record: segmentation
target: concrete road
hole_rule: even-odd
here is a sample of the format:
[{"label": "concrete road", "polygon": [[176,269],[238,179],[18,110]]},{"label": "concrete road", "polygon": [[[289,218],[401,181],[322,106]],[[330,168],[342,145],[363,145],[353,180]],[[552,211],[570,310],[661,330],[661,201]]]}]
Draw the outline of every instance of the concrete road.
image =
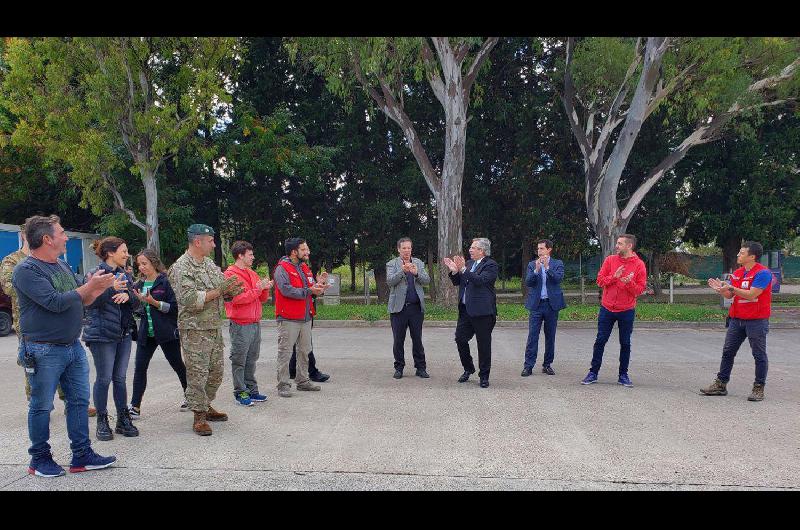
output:
[{"label": "concrete road", "polygon": [[[451,328],[425,328],[424,336],[431,379],[414,378],[409,343],[405,378],[392,379],[391,331],[386,328],[316,328],[314,341],[321,368],[333,375],[321,391],[280,398],[275,391],[276,329],[265,327],[257,377],[269,400],[248,409],[234,404],[227,356],[225,378],[214,406],[230,414],[229,422],[213,424],[214,436],[200,438],[191,431],[192,414],[177,410],[182,398],[179,383],[159,350],[153,360],[137,438],[116,437],[110,442],[94,441],[94,421],[89,419],[95,450],[118,456],[118,465],[107,470],[49,479],[28,476],[26,411],[21,370],[15,363],[17,339],[14,335],[0,339],[0,488],[7,490],[276,490],[556,489],[657,489],[661,490],[778,489],[800,490],[800,363],[796,330],[773,330],[769,336],[770,369],[765,402],[747,402],[753,378],[753,361],[747,346],[740,352],[727,397],[700,397],[696,389],[711,382],[718,367],[724,332],[717,330],[640,330],[635,332],[630,373],[635,389],[616,385],[617,334],[613,335],[598,385],[578,385],[588,368],[594,336],[593,329],[559,330],[554,377],[541,374],[538,365],[534,377],[520,378],[526,330],[498,328],[494,333],[491,387],[480,390],[476,377],[464,384],[455,383],[461,373]],[[70,459],[62,404],[56,401],[51,423],[55,459],[66,467]],[[130,362],[128,388],[130,392],[134,361]]]}]

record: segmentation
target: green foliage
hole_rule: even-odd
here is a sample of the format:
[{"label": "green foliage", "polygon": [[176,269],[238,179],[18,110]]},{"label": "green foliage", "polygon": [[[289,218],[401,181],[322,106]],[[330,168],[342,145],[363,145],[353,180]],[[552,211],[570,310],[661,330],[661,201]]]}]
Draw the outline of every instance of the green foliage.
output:
[{"label": "green foliage", "polygon": [[[572,74],[576,89],[586,104],[598,108],[609,108],[619,88],[634,57],[635,38],[598,37],[584,39],[578,42],[574,51]],[[638,76],[634,75],[629,82],[629,86],[634,86]]]},{"label": "green foliage", "polygon": [[677,168],[687,179],[690,192],[683,203],[689,214],[685,238],[695,244],[715,243],[722,248],[730,240],[734,255],[742,238],[762,242],[766,249],[780,248],[797,236],[800,219],[800,180],[793,170],[796,166],[796,155],[800,150],[800,118],[791,114],[772,110],[758,127],[740,135],[731,132],[718,142],[701,147],[687,156],[687,160]]},{"label": "green foliage", "polygon": [[8,72],[3,83],[3,95],[10,111],[20,118],[12,137],[15,145],[40,149],[47,160],[67,163],[72,180],[83,190],[82,206],[90,206],[96,215],[107,212],[112,206],[104,175],[118,175],[115,180],[129,178],[126,173],[143,178],[156,172],[166,160],[195,138],[195,131],[202,126],[209,127],[214,124],[216,107],[231,100],[224,89],[226,74],[219,66],[232,52],[234,40],[225,38],[118,38],[77,38],[11,39],[8,48]]}]

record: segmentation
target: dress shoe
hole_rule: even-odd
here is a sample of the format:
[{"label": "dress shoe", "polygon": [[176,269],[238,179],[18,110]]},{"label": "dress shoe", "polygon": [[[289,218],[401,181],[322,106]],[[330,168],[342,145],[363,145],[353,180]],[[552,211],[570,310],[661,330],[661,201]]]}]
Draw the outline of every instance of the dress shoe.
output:
[{"label": "dress shoe", "polygon": [[326,382],[330,377],[330,375],[318,371],[311,375],[309,376],[310,380],[314,382],[320,382],[318,383]]},{"label": "dress shoe", "polygon": [[402,370],[395,370],[393,377],[393,378],[398,379],[402,378],[403,376]]},{"label": "dress shoe", "polygon": [[473,372],[465,371],[460,377],[458,380],[459,383],[462,383],[468,381],[469,378],[472,373],[475,373]]},{"label": "dress shoe", "polygon": [[550,365],[543,365],[542,369],[542,373],[544,373],[548,375],[555,375],[555,373],[553,369],[552,369]]},{"label": "dress shoe", "polygon": [[415,375],[422,378],[428,378],[430,377],[428,373],[427,373],[425,369],[417,369]]},{"label": "dress shoe", "polygon": [[480,386],[481,388],[485,388],[489,387],[489,382],[488,378],[482,378],[480,381]]},{"label": "dress shoe", "polygon": [[523,377],[527,377],[532,375],[532,368],[530,367],[524,367],[520,375]]}]

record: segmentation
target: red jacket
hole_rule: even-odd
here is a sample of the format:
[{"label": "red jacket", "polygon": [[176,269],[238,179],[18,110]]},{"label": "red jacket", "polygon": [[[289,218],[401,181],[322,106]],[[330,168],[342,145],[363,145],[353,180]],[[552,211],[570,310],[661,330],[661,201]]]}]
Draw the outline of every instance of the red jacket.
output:
[{"label": "red jacket", "polygon": [[[729,317],[749,320],[752,319],[766,319],[770,318],[772,289],[771,288],[771,282],[762,292],[758,297],[752,300],[747,300],[737,295],[733,296],[733,301],[729,309]],[[749,290],[751,287],[753,279],[758,272],[769,269],[760,263],[756,263],[749,271],[745,271],[744,267],[739,268],[731,275],[730,280],[731,285],[738,288]]]},{"label": "red jacket", "polygon": [[225,308],[228,318],[237,324],[244,325],[260,322],[262,315],[262,304],[266,302],[269,296],[269,289],[259,289],[255,286],[260,280],[256,272],[250,269],[242,269],[234,265],[230,265],[224,272],[225,277],[237,276],[245,288],[245,291],[233,298],[232,302],[225,302]]},{"label": "red jacket", "polygon": [[[304,298],[291,298],[283,295],[280,289],[276,285],[275,292],[275,315],[284,319],[291,320],[304,320],[306,315],[306,308],[308,303],[309,313],[312,318],[315,314],[315,309],[311,292]],[[304,283],[294,264],[288,258],[284,257],[278,263],[275,274],[277,278],[277,267],[282,267],[288,275],[291,286],[297,288],[311,287],[315,282],[312,273],[304,261],[300,263],[302,273],[306,278],[306,282]]]},{"label": "red jacket", "polygon": [[[626,311],[635,308],[637,297],[645,291],[646,285],[646,268],[644,263],[634,252],[630,258],[622,258],[616,254],[612,254],[605,259],[597,276],[597,283],[603,290],[601,305],[608,310],[614,312]],[[634,272],[634,276],[630,282],[624,283],[618,278],[613,277],[619,266],[623,266],[622,277]]]}]

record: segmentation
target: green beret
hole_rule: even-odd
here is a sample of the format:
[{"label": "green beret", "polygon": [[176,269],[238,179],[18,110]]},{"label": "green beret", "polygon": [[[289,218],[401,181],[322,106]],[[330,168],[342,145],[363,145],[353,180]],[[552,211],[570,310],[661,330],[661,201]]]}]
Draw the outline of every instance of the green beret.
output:
[{"label": "green beret", "polygon": [[204,224],[192,224],[188,229],[188,235],[214,235],[215,233],[212,227]]}]

